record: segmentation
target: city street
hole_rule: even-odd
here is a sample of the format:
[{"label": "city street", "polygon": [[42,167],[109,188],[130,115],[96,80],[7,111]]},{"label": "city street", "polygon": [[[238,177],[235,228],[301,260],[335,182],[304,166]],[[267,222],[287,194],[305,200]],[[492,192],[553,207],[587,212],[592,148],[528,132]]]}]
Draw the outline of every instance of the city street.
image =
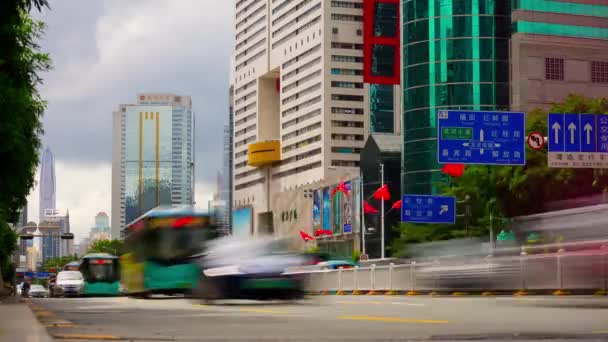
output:
[{"label": "city street", "polygon": [[225,302],[220,305],[202,305],[188,299],[162,297],[146,300],[126,298],[98,298],[38,299],[32,301],[31,308],[41,322],[56,340],[204,341],[215,340],[233,341],[276,340],[318,341],[322,340],[345,341],[415,340],[419,339],[470,340],[481,337],[486,340],[522,340],[529,341],[544,338],[560,341],[585,339],[598,341],[608,339],[608,297],[502,297],[496,298],[472,297],[340,296],[319,296],[300,303]]}]

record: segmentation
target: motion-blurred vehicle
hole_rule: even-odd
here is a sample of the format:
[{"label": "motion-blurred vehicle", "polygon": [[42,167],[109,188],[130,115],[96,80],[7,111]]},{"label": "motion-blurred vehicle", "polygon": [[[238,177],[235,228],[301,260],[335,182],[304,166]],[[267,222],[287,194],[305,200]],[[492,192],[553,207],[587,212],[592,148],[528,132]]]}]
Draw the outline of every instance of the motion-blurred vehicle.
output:
[{"label": "motion-blurred vehicle", "polygon": [[173,295],[178,294],[188,294],[195,288],[200,277],[200,268],[196,260],[201,256],[206,242],[218,236],[218,227],[214,222],[212,216],[205,212],[196,211],[192,206],[168,206],[153,209],[134,221],[126,227],[127,235],[125,241],[128,252],[121,256],[122,281],[130,296],[139,297],[146,297],[153,294]]},{"label": "motion-blurred vehicle", "polygon": [[80,270],[84,279],[84,287],[83,294],[86,296],[117,296],[121,294],[120,289],[120,281],[119,258],[107,253],[92,253],[84,256],[80,265]]},{"label": "motion-blurred vehicle", "polygon": [[304,265],[307,261],[306,257],[300,254],[291,252],[287,249],[285,241],[268,238],[248,238],[225,237],[213,241],[201,261],[202,274],[201,280],[194,293],[196,297],[206,300],[229,299],[281,300],[302,299],[305,293],[305,281],[301,274],[288,272],[288,269]]},{"label": "motion-blurred vehicle", "polygon": [[32,285],[30,290],[29,293],[30,297],[35,298],[44,298],[49,296],[49,294],[47,290],[44,286],[35,284],[33,285]]},{"label": "motion-blurred vehicle", "polygon": [[80,269],[81,261],[72,261],[64,266],[62,270],[67,271],[77,271]]},{"label": "motion-blurred vehicle", "polygon": [[84,279],[82,275],[79,271],[62,271],[58,273],[55,286],[53,288],[53,296],[80,296],[83,294],[84,286]]},{"label": "motion-blurred vehicle", "polygon": [[329,269],[333,270],[338,269],[349,269],[358,266],[358,264],[353,262],[349,260],[331,260],[327,261],[324,261],[320,262],[315,265],[321,269]]}]

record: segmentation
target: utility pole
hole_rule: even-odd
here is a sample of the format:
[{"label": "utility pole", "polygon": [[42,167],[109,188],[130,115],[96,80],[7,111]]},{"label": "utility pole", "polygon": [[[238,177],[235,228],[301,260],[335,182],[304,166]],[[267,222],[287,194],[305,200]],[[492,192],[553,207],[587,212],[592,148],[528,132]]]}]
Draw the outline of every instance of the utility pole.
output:
[{"label": "utility pole", "polygon": [[360,180],[359,184],[360,188],[361,204],[360,202],[361,210],[361,225],[362,247],[362,255],[366,254],[366,236],[365,220],[364,207],[365,195],[364,197],[363,175],[361,171],[360,173]]},{"label": "utility pole", "polygon": [[[384,203],[384,198],[382,198],[381,201],[381,259],[385,259],[385,225],[384,210],[385,212]],[[384,179],[384,164],[380,163],[381,180],[381,184],[382,188],[385,184]]]}]

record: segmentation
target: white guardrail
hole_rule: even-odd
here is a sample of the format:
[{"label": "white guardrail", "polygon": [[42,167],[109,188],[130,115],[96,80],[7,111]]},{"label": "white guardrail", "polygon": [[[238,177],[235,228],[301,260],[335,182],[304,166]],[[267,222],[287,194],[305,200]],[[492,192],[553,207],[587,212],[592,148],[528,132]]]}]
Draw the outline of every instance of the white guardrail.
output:
[{"label": "white guardrail", "polygon": [[370,293],[393,293],[405,292],[411,294],[423,293],[480,292],[486,293],[515,292],[521,294],[550,292],[556,294],[579,293],[588,293],[605,294],[608,289],[608,247],[603,249],[580,251],[564,251],[532,255],[521,254],[517,256],[460,257],[440,258],[435,260],[411,261],[401,264],[376,265],[334,270],[327,269],[319,270],[302,269],[290,271],[305,276],[308,281],[309,291],[313,293],[363,294]]}]

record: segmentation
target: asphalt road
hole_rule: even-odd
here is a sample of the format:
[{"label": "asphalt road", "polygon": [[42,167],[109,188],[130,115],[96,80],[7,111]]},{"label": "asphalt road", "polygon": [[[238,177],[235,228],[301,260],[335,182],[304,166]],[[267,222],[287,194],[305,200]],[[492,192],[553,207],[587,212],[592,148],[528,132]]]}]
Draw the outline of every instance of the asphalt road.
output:
[{"label": "asphalt road", "polygon": [[365,341],[408,340],[472,340],[477,339],[530,341],[549,339],[556,341],[589,340],[608,341],[608,297],[500,297],[496,298],[478,297],[416,297],[394,296],[320,296],[297,303],[224,302],[219,305],[202,305],[190,299],[176,298],[133,299],[125,297],[115,298],[35,299],[31,305],[38,318],[47,328],[50,334],[58,340],[110,340],[153,341]]}]

